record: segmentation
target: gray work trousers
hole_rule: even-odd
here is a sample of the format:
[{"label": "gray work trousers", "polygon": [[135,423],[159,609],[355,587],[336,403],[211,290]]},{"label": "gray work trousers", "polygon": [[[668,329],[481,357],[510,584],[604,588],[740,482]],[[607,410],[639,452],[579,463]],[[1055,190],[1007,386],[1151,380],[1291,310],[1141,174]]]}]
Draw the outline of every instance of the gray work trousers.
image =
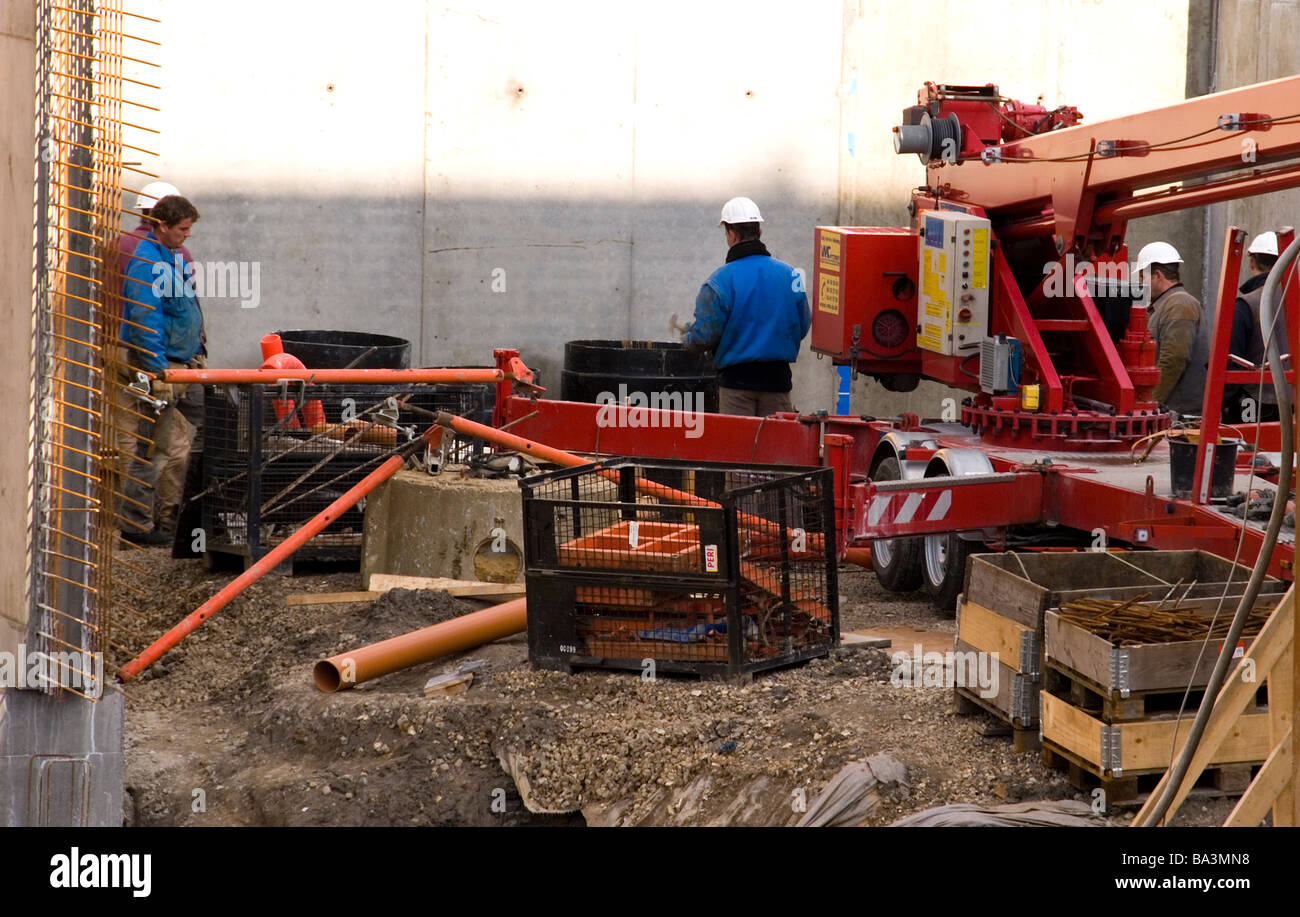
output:
[{"label": "gray work trousers", "polygon": [[719,412],[723,414],[761,417],[780,412],[790,412],[794,410],[789,392],[768,392],[729,388],[719,386]]}]

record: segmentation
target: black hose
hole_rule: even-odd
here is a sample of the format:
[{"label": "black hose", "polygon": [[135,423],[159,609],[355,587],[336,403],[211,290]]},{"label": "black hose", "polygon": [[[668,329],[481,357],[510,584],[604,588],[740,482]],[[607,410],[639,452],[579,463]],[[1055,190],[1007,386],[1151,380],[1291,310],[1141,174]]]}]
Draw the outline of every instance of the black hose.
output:
[{"label": "black hose", "polygon": [[1275,318],[1275,297],[1279,280],[1300,252],[1300,238],[1296,238],[1278,259],[1265,284],[1261,299],[1261,330],[1278,400],[1281,438],[1281,458],[1277,494],[1256,562],[1223,644],[1225,650],[1220,653],[1182,752],[1168,772],[1164,790],[1156,804],[1141,826],[1158,826],[1168,811],[1187,773],[1230,665],[1236,662],[1228,648],[1235,647],[1260,590],[1284,517],[1291,483],[1294,448],[1293,408],[1291,392],[1285,380],[1280,349],[1273,333]]}]

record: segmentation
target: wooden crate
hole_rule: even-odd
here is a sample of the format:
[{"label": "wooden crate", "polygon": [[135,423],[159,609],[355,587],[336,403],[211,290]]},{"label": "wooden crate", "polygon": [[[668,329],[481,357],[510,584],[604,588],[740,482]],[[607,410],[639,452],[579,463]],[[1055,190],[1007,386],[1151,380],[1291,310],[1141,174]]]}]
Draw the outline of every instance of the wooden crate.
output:
[{"label": "wooden crate", "polygon": [[[1177,691],[1204,688],[1216,663],[1219,648],[1217,644],[1203,651],[1203,640],[1191,640],[1119,646],[1079,625],[1063,618],[1055,609],[1045,614],[1043,650],[1048,664],[1088,685],[1099,694],[1116,701],[1149,692]],[[1208,621],[1218,598],[1193,601],[1187,611],[1204,615]],[[1237,598],[1229,597],[1220,616],[1231,617],[1237,605]],[[1254,637],[1245,637],[1240,641],[1244,652],[1251,644]],[[1266,608],[1277,601],[1259,603]]]},{"label": "wooden crate", "polygon": [[[1045,691],[1041,695],[1042,740],[1044,748],[1064,756],[1103,780],[1162,774],[1168,766],[1172,750],[1176,751],[1190,729],[1194,715],[1192,710],[1179,721],[1171,715],[1116,723],[1109,723],[1059,697]],[[1210,767],[1221,768],[1231,765],[1254,765],[1263,761],[1269,753],[1268,713],[1258,712],[1242,716]],[[1178,732],[1177,745],[1174,735],[1176,728]]]},{"label": "wooden crate", "polygon": [[[1245,584],[1250,569],[1239,565],[1234,572],[1232,562],[1203,551],[1135,551],[1113,552],[1073,551],[1068,552],[1011,552],[971,556],[967,571],[964,591],[966,599],[1033,629],[1041,629],[1045,611],[1076,598],[1130,599],[1147,592],[1160,599],[1173,583],[1183,582],[1177,594],[1182,595],[1187,585],[1195,583],[1187,598],[1219,598],[1230,575],[1234,584]],[[1286,584],[1272,577],[1266,579],[1261,594],[1283,594]]]},{"label": "wooden crate", "polygon": [[[1039,748],[1039,699],[1040,683],[1038,677],[1018,671],[999,661],[997,668],[997,694],[986,698],[977,686],[955,685],[955,710],[959,715],[983,710],[1008,725],[1011,729],[1014,750],[1018,753],[1030,752]],[[957,653],[981,652],[976,647],[958,638],[954,645]]]},{"label": "wooden crate", "polygon": [[[1014,553],[972,555],[967,568],[964,594],[958,600],[958,642],[977,651],[998,654],[1004,682],[1014,690],[1000,690],[997,698],[978,698],[974,691],[956,689],[958,710],[977,704],[1013,728],[1017,749],[1033,747],[1033,741],[1019,733],[1040,724],[1038,696],[1046,659],[1046,625],[1048,610],[1081,597],[1125,599],[1157,590],[1161,598],[1170,588],[1162,583],[1198,581],[1187,601],[1216,602],[1232,569],[1231,561],[1200,551],[1135,551],[1123,553],[1075,551],[1071,552]],[[1264,583],[1264,592],[1281,594],[1285,585],[1272,577]],[[1245,583],[1249,570],[1240,566],[1232,576],[1234,582]]]}]

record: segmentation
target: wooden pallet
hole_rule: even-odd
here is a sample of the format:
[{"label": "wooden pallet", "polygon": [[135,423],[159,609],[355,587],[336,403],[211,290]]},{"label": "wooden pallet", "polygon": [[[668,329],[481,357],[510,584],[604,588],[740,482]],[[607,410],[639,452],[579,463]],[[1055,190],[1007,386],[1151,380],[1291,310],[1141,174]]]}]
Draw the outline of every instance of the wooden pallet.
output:
[{"label": "wooden pallet", "polygon": [[[1074,706],[1067,700],[1044,691],[1040,694],[1043,743],[1061,753],[1068,753],[1096,777],[1111,780],[1163,772],[1190,729],[1194,713],[1184,716],[1181,721],[1172,716],[1161,716],[1108,724],[1088,711]],[[1242,716],[1233,733],[1223,744],[1210,767],[1262,763],[1269,751],[1268,713],[1263,712]]]},{"label": "wooden pallet", "polygon": [[[1166,716],[1183,711],[1184,716],[1194,715],[1205,695],[1202,689],[1187,690],[1186,686],[1167,690],[1130,691],[1126,695],[1106,688],[1093,680],[1062,665],[1059,660],[1049,659],[1045,663],[1042,678],[1042,690],[1067,701],[1073,706],[1085,710],[1105,723],[1112,724]],[[1255,705],[1258,713],[1266,709],[1266,690],[1261,686]]]},{"label": "wooden pallet", "polygon": [[[1129,774],[1119,777],[1100,775],[1096,767],[1082,758],[1048,739],[1042,739],[1041,760],[1045,767],[1065,772],[1072,787],[1087,795],[1100,788],[1107,806],[1128,807],[1142,804],[1159,783],[1165,772],[1164,768]],[[1204,771],[1193,792],[1196,797],[1205,799],[1242,795],[1259,768],[1251,763],[1215,765]]]}]

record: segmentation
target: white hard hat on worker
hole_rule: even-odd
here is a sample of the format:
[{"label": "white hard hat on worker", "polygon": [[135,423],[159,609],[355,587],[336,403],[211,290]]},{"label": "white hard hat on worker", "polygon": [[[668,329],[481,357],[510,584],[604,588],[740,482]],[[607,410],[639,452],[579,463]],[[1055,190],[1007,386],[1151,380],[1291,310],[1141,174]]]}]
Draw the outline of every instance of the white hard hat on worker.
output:
[{"label": "white hard hat on worker", "polygon": [[757,205],[752,199],[745,197],[734,197],[726,202],[722,207],[720,225],[730,224],[764,222]]},{"label": "white hard hat on worker", "polygon": [[1248,249],[1248,254],[1261,254],[1265,255],[1278,256],[1278,242],[1276,233],[1272,231],[1267,231],[1258,235],[1251,243]]},{"label": "white hard hat on worker", "polygon": [[149,210],[162,198],[170,196],[180,196],[180,191],[173,185],[164,181],[153,181],[144,186],[137,196],[134,209],[138,211]]},{"label": "white hard hat on worker", "polygon": [[1137,271],[1144,271],[1153,264],[1176,264],[1184,262],[1177,250],[1169,243],[1160,241],[1147,244],[1139,251],[1135,265]]}]

